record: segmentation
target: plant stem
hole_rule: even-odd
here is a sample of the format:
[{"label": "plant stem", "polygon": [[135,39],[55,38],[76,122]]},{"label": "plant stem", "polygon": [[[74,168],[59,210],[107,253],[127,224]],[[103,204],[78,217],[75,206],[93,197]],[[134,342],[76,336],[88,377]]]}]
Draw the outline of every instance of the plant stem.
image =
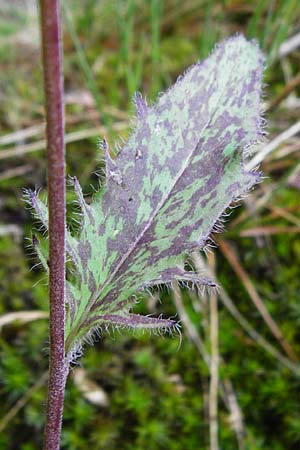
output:
[{"label": "plant stem", "polygon": [[58,450],[59,446],[62,420],[65,384],[68,371],[68,365],[65,357],[64,338],[64,331],[65,313],[64,308],[65,286],[65,235],[66,223],[65,200],[65,163],[64,130],[63,91],[62,59],[59,0],[41,0],[41,27],[46,113],[47,154],[48,162],[48,197],[49,219],[49,252],[50,270],[49,289],[50,311],[50,352],[49,371],[48,394],[46,416],[46,423],[44,435],[44,450]]}]

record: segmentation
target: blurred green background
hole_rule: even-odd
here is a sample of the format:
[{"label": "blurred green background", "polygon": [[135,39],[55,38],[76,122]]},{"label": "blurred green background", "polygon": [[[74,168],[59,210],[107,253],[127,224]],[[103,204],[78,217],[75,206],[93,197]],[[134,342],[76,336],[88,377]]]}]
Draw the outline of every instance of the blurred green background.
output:
[{"label": "blurred green background", "polygon": [[[102,169],[102,156],[98,148],[99,139],[105,136],[111,145],[127,137],[133,123],[132,95],[139,89],[150,102],[192,63],[208,55],[216,42],[238,31],[258,40],[266,55],[265,90],[264,104],[268,121],[269,140],[274,149],[264,160],[262,165],[266,178],[232,215],[226,224],[227,233],[217,236],[219,246],[208,260],[224,290],[218,296],[218,312],[214,307],[214,298],[207,293],[201,298],[189,291],[155,291],[136,307],[136,311],[179,317],[182,335],[163,336],[113,331],[97,338],[94,346],[86,346],[84,355],[73,369],[67,387],[61,449],[130,450],[174,450],[217,449],[212,442],[212,379],[208,358],[219,353],[219,379],[217,413],[219,449],[295,450],[300,448],[300,310],[299,303],[300,281],[300,171],[299,100],[300,66],[300,4],[298,0],[275,1],[213,0],[71,0],[63,2],[64,61],[66,102],[67,173],[78,177],[86,195],[92,193]],[[48,344],[46,276],[34,265],[38,262],[27,247],[34,224],[22,201],[22,189],[36,186],[46,190],[43,93],[37,3],[32,0],[0,1],[0,352],[0,448],[28,450],[41,448],[45,403]],[[210,337],[212,331],[219,331],[218,341]],[[68,191],[68,201],[74,198]]]}]

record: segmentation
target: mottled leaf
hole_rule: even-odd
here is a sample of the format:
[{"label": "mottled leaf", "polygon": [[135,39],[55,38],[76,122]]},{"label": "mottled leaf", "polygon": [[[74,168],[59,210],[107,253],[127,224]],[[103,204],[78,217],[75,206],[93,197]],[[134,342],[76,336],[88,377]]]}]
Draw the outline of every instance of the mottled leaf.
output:
[{"label": "mottled leaf", "polygon": [[[255,42],[247,42],[243,36],[235,36],[217,46],[209,58],[191,67],[154,105],[148,106],[139,93],[135,98],[137,113],[136,128],[115,159],[111,158],[106,143],[102,143],[106,161],[106,183],[90,205],[85,202],[78,181],[73,179],[74,187],[82,213],[82,222],[78,237],[67,233],[67,251],[73,263],[76,275],[67,284],[66,349],[70,350],[95,328],[108,324],[133,327],[168,328],[175,324],[173,320],[139,316],[129,313],[135,293],[155,284],[169,283],[175,279],[194,284],[212,284],[209,280],[203,279],[191,271],[184,270],[187,253],[205,246],[221,215],[231,202],[250,189],[259,180],[260,174],[245,171],[243,164],[246,148],[259,140],[263,134],[260,113],[260,98],[263,57]],[[30,200],[45,226],[47,224],[47,210],[33,192]]]}]

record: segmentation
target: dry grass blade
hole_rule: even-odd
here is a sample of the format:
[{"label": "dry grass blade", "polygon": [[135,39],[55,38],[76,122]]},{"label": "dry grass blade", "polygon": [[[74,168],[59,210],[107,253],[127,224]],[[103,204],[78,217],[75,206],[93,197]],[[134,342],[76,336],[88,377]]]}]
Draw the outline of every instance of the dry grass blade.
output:
[{"label": "dry grass blade", "polygon": [[20,311],[16,312],[13,312],[1,315],[0,318],[0,329],[6,325],[7,325],[14,322],[26,323],[37,320],[46,318],[48,317],[48,313],[43,311]]},{"label": "dry grass blade", "polygon": [[[285,158],[290,155],[294,153],[298,153],[300,150],[300,141],[299,137],[295,136],[296,137],[291,138],[288,143],[278,150],[274,156],[273,160],[277,161],[276,160]],[[297,158],[297,155],[294,155],[295,158]]]},{"label": "dry grass blade", "polygon": [[273,110],[277,108],[284,99],[288,97],[288,96],[300,83],[300,72],[298,72],[298,74],[293,78],[289,81],[289,82],[280,93],[270,104],[267,108],[267,112],[273,111]]},{"label": "dry grass blade", "polygon": [[[88,91],[82,91],[78,92],[74,91],[70,91],[65,97],[65,104],[77,104],[87,106],[88,110],[75,115],[66,115],[66,125],[73,125],[88,120],[90,121],[95,120],[99,121],[99,111],[92,109],[94,102]],[[41,135],[45,133],[45,123],[41,123],[36,125],[25,128],[0,136],[0,146],[10,145],[14,144],[23,143],[23,141]],[[106,106],[104,109],[106,113],[120,121],[128,121],[128,113],[121,110],[113,106]]]},{"label": "dry grass blade", "polygon": [[251,170],[258,166],[263,162],[268,155],[274,151],[284,142],[296,135],[300,132],[300,121],[298,121],[289,128],[277,136],[270,142],[267,145],[263,146],[261,150],[246,164],[246,169]]},{"label": "dry grass blade", "polygon": [[295,233],[299,233],[300,231],[300,227],[291,227],[285,226],[287,227],[277,226],[261,226],[259,227],[255,227],[243,230],[239,234],[240,237],[254,237],[272,235],[280,234]]},{"label": "dry grass blade", "polygon": [[6,224],[4,225],[0,225],[0,236],[12,235],[17,241],[20,240],[23,234],[23,230],[22,229],[19,225],[15,224]]},{"label": "dry grass blade", "polygon": [[21,176],[26,174],[32,171],[32,165],[28,164],[9,169],[6,170],[1,173],[0,174],[0,181],[1,181],[18,176]]},{"label": "dry grass blade", "polygon": [[272,345],[262,336],[257,332],[237,309],[232,301],[225,291],[222,288],[220,291],[220,298],[225,306],[231,314],[241,326],[253,340],[267,352],[271,355],[298,377],[300,377],[300,366],[284,356]]},{"label": "dry grass blade", "polygon": [[[218,317],[218,302],[216,292],[212,290],[209,297],[210,297],[210,346],[211,350],[210,369],[209,403],[209,414],[210,436],[210,450],[218,450],[219,447],[218,442],[218,398],[219,372],[219,353],[218,332],[219,328]],[[211,270],[214,274],[215,261],[212,253],[209,259]]]},{"label": "dry grass blade", "polygon": [[275,338],[292,361],[297,361],[297,357],[294,351],[290,345],[285,338],[280,329],[268,311],[263,301],[258,294],[250,278],[244,269],[235,252],[231,245],[225,240],[221,240],[217,242],[223,254],[241,281],[243,285],[249,296],[259,312],[264,321],[272,333]]},{"label": "dry grass blade", "polygon": [[288,39],[287,39],[280,45],[278,54],[279,58],[283,58],[283,57],[287,56],[299,47],[300,47],[300,32],[298,32],[298,33]]},{"label": "dry grass blade", "polygon": [[295,188],[295,189],[300,190],[300,164],[299,162],[290,175],[288,179],[288,186]]},{"label": "dry grass blade", "polygon": [[48,371],[47,371],[43,373],[43,374],[37,381],[16,403],[3,417],[0,421],[0,432],[2,432],[8,424],[18,413],[26,404],[30,399],[34,393],[36,391],[42,386],[45,384],[48,377]]},{"label": "dry grass blade", "polygon": [[[46,149],[46,142],[44,139],[37,142],[32,143],[18,146],[17,147],[5,149],[0,151],[0,160],[2,160],[13,157],[21,157],[29,153]],[[97,127],[76,131],[66,134],[65,139],[66,144],[83,140],[91,137],[98,136],[103,136],[106,134],[107,130],[104,126]],[[123,121],[115,123],[112,129],[118,132],[128,129],[128,122]]]},{"label": "dry grass blade", "polygon": [[44,133],[45,129],[45,125],[43,124],[38,124],[40,125],[35,125],[27,128],[21,129],[11,133],[1,136],[0,137],[0,145],[11,145],[11,144],[24,141],[24,140],[38,135]]},{"label": "dry grass blade", "polygon": [[205,348],[205,345],[196,328],[188,316],[182,302],[181,294],[179,286],[177,281],[173,281],[172,284],[173,297],[177,312],[178,312],[179,316],[185,327],[186,332],[190,341],[195,345],[201,355],[207,366],[210,366],[210,357]]},{"label": "dry grass blade", "polygon": [[231,412],[229,420],[232,428],[235,432],[237,437],[239,448],[241,450],[246,450],[245,442],[246,434],[243,421],[243,415],[241,410],[237,401],[237,397],[233,388],[232,382],[228,379],[223,379],[220,383],[223,390],[226,395],[225,399],[226,398],[228,402],[228,408]]},{"label": "dry grass blade", "polygon": [[[268,353],[271,355],[298,377],[300,377],[300,366],[282,354],[262,336],[258,333],[254,327],[252,327],[248,321],[239,311],[224,289],[220,287],[218,291],[219,297],[224,305],[239,324],[245,330],[252,340],[256,342],[260,346]],[[193,258],[196,270],[200,273],[203,269],[203,266],[205,266],[208,274],[212,275],[209,269],[204,262],[202,257],[198,253],[194,253]]]},{"label": "dry grass blade", "polygon": [[[284,217],[291,222],[297,225],[296,227],[268,225],[264,226],[253,227],[243,230],[237,234],[242,237],[254,237],[259,236],[286,233],[299,233],[300,220],[295,216],[291,214],[287,215],[286,207],[283,211],[280,207],[270,205],[275,193],[280,189],[282,185],[293,183],[291,185],[297,189],[300,187],[300,181],[298,186],[297,182],[300,172],[300,164],[298,164],[287,180],[286,178],[279,183],[272,183],[266,186],[261,186],[261,188],[264,192],[260,192],[260,197],[254,192],[251,196],[251,208],[246,208],[235,218],[229,223],[229,228],[233,229],[247,219],[255,212],[257,212],[263,208],[278,208],[276,215],[278,217]],[[275,213],[273,210],[274,215],[271,217],[275,217]],[[298,211],[299,207],[294,210]],[[280,152],[278,152],[278,157]]]},{"label": "dry grass blade", "polygon": [[283,218],[297,226],[299,229],[300,225],[300,219],[295,216],[289,212],[285,209],[275,205],[268,204],[266,207],[273,212],[278,216]]},{"label": "dry grass blade", "polygon": [[[221,392],[221,395],[224,402],[230,413],[230,423],[236,435],[239,450],[245,450],[245,445],[244,441],[246,435],[243,422],[243,415],[239,407],[237,399],[231,382],[229,379],[225,379],[218,386]],[[211,360],[210,356],[206,350],[204,343],[201,337],[193,323],[189,317],[184,307],[180,289],[178,284],[175,280],[172,284],[173,299],[179,316],[183,324],[189,340],[195,345],[208,368],[211,368]]]},{"label": "dry grass blade", "polygon": [[230,229],[234,229],[237,225],[245,221],[251,215],[259,210],[264,207],[264,206],[271,198],[274,192],[274,185],[272,184],[264,188],[265,190],[264,194],[259,198],[256,197],[256,192],[252,192],[251,199],[253,199],[252,204],[252,208],[246,208],[237,215],[237,217],[230,221],[229,226]]}]

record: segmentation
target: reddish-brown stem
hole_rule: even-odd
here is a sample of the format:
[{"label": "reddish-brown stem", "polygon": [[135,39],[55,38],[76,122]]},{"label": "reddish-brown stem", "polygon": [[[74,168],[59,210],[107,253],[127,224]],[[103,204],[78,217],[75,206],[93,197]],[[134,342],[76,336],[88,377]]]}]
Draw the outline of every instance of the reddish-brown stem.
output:
[{"label": "reddish-brown stem", "polygon": [[48,392],[45,433],[44,434],[44,450],[58,450],[59,446],[62,420],[65,384],[68,372],[68,368],[65,356],[64,339],[64,328],[65,314],[64,307],[65,285],[65,232],[66,224],[65,201],[65,165],[64,132],[63,89],[61,38],[59,0],[41,0],[41,27],[45,100],[46,108],[48,175],[49,238],[50,279],[49,284],[50,310],[50,354]]}]

